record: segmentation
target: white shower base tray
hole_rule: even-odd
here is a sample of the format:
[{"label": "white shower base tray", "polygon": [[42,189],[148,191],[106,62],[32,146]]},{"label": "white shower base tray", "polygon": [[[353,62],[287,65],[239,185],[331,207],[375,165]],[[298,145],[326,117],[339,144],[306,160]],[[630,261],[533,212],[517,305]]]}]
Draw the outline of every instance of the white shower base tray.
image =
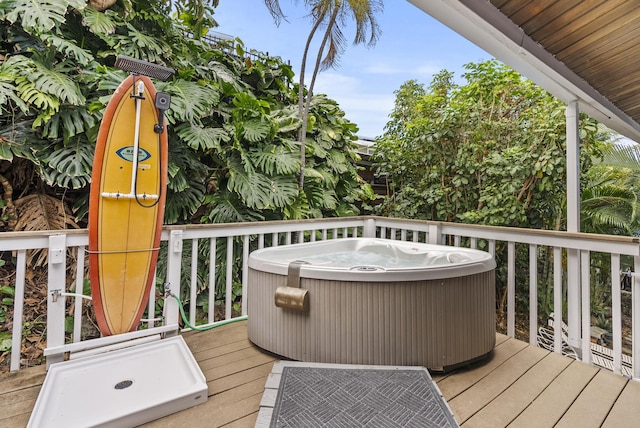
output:
[{"label": "white shower base tray", "polygon": [[157,341],[80,359],[52,364],[49,369],[29,422],[29,427],[131,427],[151,421],[207,401],[207,383],[195,359],[181,336],[175,336]]}]

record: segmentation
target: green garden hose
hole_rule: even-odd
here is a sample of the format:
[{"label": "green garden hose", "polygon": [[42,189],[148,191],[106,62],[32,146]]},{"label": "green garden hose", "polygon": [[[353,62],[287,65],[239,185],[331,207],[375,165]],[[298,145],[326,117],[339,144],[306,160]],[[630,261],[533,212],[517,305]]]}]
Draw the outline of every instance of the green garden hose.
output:
[{"label": "green garden hose", "polygon": [[247,315],[243,316],[221,321],[215,323],[207,326],[201,327],[195,326],[190,323],[185,313],[183,304],[179,297],[172,293],[170,295],[175,298],[178,304],[181,316],[186,326],[193,330],[198,331],[205,331],[221,326],[235,322],[247,320],[248,319]]}]

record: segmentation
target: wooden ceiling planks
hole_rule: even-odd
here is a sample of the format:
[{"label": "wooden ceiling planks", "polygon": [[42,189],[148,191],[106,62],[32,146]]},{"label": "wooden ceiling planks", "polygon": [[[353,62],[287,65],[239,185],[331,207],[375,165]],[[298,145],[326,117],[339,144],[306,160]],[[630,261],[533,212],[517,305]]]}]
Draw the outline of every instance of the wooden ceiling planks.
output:
[{"label": "wooden ceiling planks", "polygon": [[640,123],[640,42],[640,2],[632,0],[489,0],[497,9],[522,29],[524,33],[539,44],[628,115],[635,121]]}]

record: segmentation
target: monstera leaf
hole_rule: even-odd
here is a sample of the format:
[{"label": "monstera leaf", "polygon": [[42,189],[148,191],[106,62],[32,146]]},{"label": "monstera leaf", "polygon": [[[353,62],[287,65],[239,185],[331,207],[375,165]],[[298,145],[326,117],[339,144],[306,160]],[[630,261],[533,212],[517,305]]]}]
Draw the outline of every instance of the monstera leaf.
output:
[{"label": "monstera leaf", "polygon": [[13,23],[20,20],[23,28],[28,32],[33,33],[41,33],[49,31],[57,24],[65,22],[65,15],[69,6],[81,11],[86,5],[85,0],[9,0],[7,7],[10,11],[6,16],[6,19]]}]

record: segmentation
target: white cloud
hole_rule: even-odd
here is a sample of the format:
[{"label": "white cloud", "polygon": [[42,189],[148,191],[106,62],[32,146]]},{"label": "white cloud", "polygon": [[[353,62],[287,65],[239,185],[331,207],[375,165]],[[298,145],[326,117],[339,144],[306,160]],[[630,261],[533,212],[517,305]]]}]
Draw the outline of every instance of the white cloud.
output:
[{"label": "white cloud", "polygon": [[337,101],[348,119],[360,127],[359,136],[374,137],[381,134],[388,119],[388,115],[394,107],[395,95],[375,84],[369,79],[364,80],[358,77],[350,76],[335,72],[325,72],[318,75],[314,92],[327,94],[330,98]]},{"label": "white cloud", "polygon": [[[399,66],[393,65],[387,62],[370,65],[364,68],[364,72],[369,74],[386,75],[409,75],[418,77],[423,76],[432,76],[440,71],[444,68],[443,66],[435,63],[430,63],[414,64],[406,66]],[[395,64],[402,63],[407,63],[404,61],[400,62],[394,62]]]}]

